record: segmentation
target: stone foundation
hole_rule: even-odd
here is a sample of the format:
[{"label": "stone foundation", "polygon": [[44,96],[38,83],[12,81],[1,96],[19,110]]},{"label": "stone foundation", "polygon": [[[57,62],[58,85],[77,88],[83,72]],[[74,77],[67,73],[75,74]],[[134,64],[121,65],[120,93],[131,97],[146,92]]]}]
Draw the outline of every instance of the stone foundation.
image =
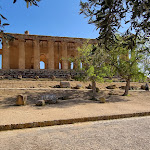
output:
[{"label": "stone foundation", "polygon": [[57,78],[65,78],[69,75],[71,75],[71,77],[77,76],[79,74],[74,70],[49,70],[43,69],[45,70],[37,70],[31,69],[21,70],[15,69],[11,69],[9,70],[0,70],[0,76],[2,76],[7,79],[12,78],[18,78],[18,75],[21,75],[23,79],[24,78],[34,78],[35,76],[39,76],[39,78],[52,78],[50,77],[55,76]]}]

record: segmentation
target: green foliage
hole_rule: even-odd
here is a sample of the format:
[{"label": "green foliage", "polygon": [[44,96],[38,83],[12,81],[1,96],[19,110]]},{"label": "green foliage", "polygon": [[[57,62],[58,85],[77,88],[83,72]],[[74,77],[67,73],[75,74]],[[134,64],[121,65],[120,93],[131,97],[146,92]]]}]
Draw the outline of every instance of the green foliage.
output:
[{"label": "green foliage", "polygon": [[[4,27],[10,25],[7,23],[2,23],[4,19],[6,22],[7,20],[6,16],[5,18],[0,12],[0,31],[1,35],[4,31],[3,29]],[[40,0],[23,0],[27,3],[27,7],[28,9],[30,3],[30,7],[33,3],[33,5],[38,6],[38,2],[42,1]],[[16,3],[17,1],[18,0],[13,0],[13,3]]]},{"label": "green foliage", "polygon": [[[125,93],[124,95],[128,95],[128,92],[131,80],[140,81],[138,80],[143,80],[146,78],[144,72],[141,71],[141,69],[138,64],[143,61],[144,57],[147,52],[147,48],[143,45],[144,38],[140,37],[136,37],[136,35],[131,34],[133,35],[127,36],[116,35],[116,39],[115,43],[110,46],[109,45],[109,50],[105,49],[104,45],[98,45],[94,46],[88,43],[87,41],[83,46],[83,47],[78,49],[78,57],[74,61],[79,63],[77,64],[83,63],[83,65],[82,72],[83,70],[82,76],[80,76],[80,79],[85,80],[89,80],[93,82],[94,83],[95,81],[104,82],[104,77],[108,77],[110,78],[117,74],[118,76],[123,78],[126,82],[126,86]],[[78,70],[81,70],[79,67]]]},{"label": "green foliage", "polygon": [[[77,70],[80,71],[82,70],[82,74],[80,74],[80,79],[83,81],[88,80],[93,81],[104,82],[104,77],[109,76],[109,77],[113,76],[113,72],[112,67],[108,64],[107,60],[106,62],[108,56],[106,55],[108,54],[104,53],[103,48],[98,47],[98,45],[93,45],[89,44],[89,41],[85,42],[87,43],[84,43],[82,48],[78,48],[78,56],[72,60],[71,61],[77,62],[78,66]],[[82,68],[80,68],[80,64],[82,61]]]},{"label": "green foliage", "polygon": [[137,36],[142,30],[144,34],[150,26],[150,4],[149,0],[124,0],[126,1],[120,0],[87,0],[83,2],[81,0],[80,4],[81,8],[80,13],[85,15],[85,16],[89,18],[89,23],[91,24],[95,24],[97,28],[98,30],[99,28],[99,42],[103,43],[108,49],[108,45],[110,45],[117,41],[115,41],[116,36],[115,35],[122,26],[124,26],[123,23],[126,24],[128,23],[128,27],[125,32],[125,36],[131,33],[132,31],[136,32]]},{"label": "green foliage", "polygon": [[[36,4],[42,0],[24,0],[27,4],[27,9],[29,7],[29,3],[31,7],[32,5],[32,4],[36,6],[38,6],[38,4]],[[14,0],[13,3],[16,3],[17,1],[18,0]]]},{"label": "green foliage", "polygon": [[[9,24],[4,22],[3,24],[4,19],[6,22],[7,20],[6,16],[5,18],[0,12],[0,31],[1,37],[2,37],[8,40],[13,40],[14,37],[11,37],[11,36],[4,33],[4,27],[9,25]],[[27,3],[27,7],[28,9],[30,3],[30,7],[33,3],[33,5],[38,6],[38,2],[42,1],[40,0],[23,0]],[[18,0],[13,0],[13,3],[16,3],[17,1]]]},{"label": "green foliage", "polygon": [[[143,61],[146,51],[145,47],[143,47],[143,40],[141,37],[138,39],[133,35],[125,37],[123,37],[119,35],[117,35],[117,40],[116,45],[113,46],[109,52],[110,56],[109,58],[111,63],[111,65],[119,75],[120,76],[124,79],[127,80],[130,78],[130,79],[138,81],[145,78],[144,72],[141,71],[141,69],[138,64]],[[133,43],[134,41],[134,47],[133,44],[130,45],[131,41]]]},{"label": "green foliage", "polygon": [[108,82],[109,83],[114,82],[110,79],[104,79],[104,82]]},{"label": "green foliage", "polygon": [[4,19],[6,21],[7,21],[7,17],[6,19],[1,13],[0,16],[0,33],[3,33],[4,32],[3,28],[4,30],[4,27],[9,25],[9,24],[4,22],[3,24]]}]

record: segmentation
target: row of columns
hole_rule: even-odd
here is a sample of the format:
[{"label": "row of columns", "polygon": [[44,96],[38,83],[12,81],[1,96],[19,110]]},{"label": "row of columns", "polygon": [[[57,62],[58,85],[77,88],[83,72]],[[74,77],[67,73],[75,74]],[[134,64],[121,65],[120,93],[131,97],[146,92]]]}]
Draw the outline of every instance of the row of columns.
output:
[{"label": "row of columns", "polygon": [[[9,44],[7,43],[5,39],[3,39],[3,48],[2,52],[3,51],[2,55],[3,63],[3,69],[10,69],[10,62],[9,58],[10,52]],[[39,68],[40,70],[40,49],[39,40],[35,40],[33,41],[34,47],[33,45],[34,51],[34,69],[38,70]],[[25,69],[25,41],[23,40],[19,40],[19,68],[17,69]],[[48,69],[54,69],[54,41],[48,41]],[[67,44],[66,42],[62,42],[62,58],[65,58],[62,61],[62,69],[68,69],[67,52]]]}]

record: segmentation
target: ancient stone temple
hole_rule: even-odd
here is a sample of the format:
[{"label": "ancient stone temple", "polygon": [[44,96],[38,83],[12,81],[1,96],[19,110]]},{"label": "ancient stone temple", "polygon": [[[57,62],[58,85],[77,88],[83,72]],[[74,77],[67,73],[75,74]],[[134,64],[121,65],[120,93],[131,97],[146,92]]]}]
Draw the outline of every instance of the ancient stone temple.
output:
[{"label": "ancient stone temple", "polygon": [[[0,52],[2,56],[2,69],[6,70],[15,69],[23,70],[30,69],[39,70],[40,68],[40,61],[43,61],[45,65],[45,69],[50,70],[54,70],[58,69],[67,70],[71,68],[71,62],[68,62],[68,58],[72,57],[76,57],[78,53],[77,48],[77,47],[81,47],[82,45],[87,39],[79,38],[59,37],[50,36],[30,35],[28,31],[26,31],[25,34],[13,34],[9,33],[10,36],[15,37],[11,40],[8,40],[2,39],[2,49]],[[88,41],[91,44],[95,44],[97,40],[93,39],[92,39]],[[73,68],[77,67],[74,64]]]}]

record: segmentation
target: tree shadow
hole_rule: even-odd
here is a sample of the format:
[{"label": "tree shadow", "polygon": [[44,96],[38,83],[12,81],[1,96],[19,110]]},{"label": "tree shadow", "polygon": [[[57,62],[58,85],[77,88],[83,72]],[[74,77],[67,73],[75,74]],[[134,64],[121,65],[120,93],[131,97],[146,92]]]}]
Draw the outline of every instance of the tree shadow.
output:
[{"label": "tree shadow", "polygon": [[[36,92],[26,91],[22,92],[22,94],[27,95],[27,105],[29,105],[35,108],[36,109],[55,108],[53,107],[61,108],[65,108],[70,107],[74,105],[84,105],[92,103],[95,103],[99,105],[102,104],[98,101],[91,100],[92,96],[92,91],[90,90],[63,90],[65,89],[60,90],[59,88],[59,90],[55,89],[57,90],[44,91],[40,91]],[[106,97],[106,103],[109,102],[107,103],[125,102],[129,101],[129,100],[122,96],[118,95],[109,95],[103,91],[101,91],[96,95],[99,97]],[[40,107],[35,105],[37,101],[37,100],[41,100],[41,97],[44,95],[54,95],[58,98],[58,103],[54,104],[47,105],[43,107]],[[8,97],[6,98],[2,101],[0,101],[0,108],[4,108],[4,109],[12,107],[21,107],[15,105],[17,97],[17,95],[13,97]],[[63,97],[67,98],[64,100],[60,99]]]},{"label": "tree shadow", "polygon": [[122,102],[124,102],[131,101],[124,96],[120,95],[110,95],[106,97],[106,102],[111,103]]}]

